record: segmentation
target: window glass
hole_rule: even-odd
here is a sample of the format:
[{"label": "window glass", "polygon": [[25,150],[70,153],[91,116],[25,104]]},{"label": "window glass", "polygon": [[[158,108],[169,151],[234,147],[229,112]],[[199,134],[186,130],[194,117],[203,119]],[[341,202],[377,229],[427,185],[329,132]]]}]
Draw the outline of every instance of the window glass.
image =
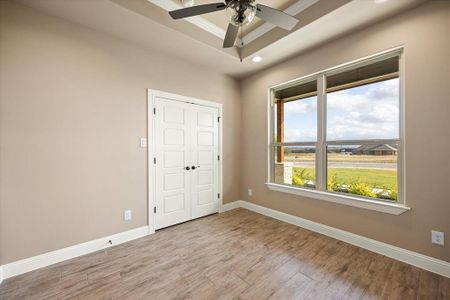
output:
[{"label": "window glass", "polygon": [[398,192],[397,181],[397,158],[398,144],[362,144],[360,145],[335,145],[327,147],[327,187],[329,191],[349,194],[373,198],[396,201]]},{"label": "window glass", "polygon": [[317,141],[317,96],[307,98],[284,103],[284,142],[302,142]]},{"label": "window glass", "polygon": [[316,146],[310,145],[312,146],[278,146],[274,147],[275,160],[274,173],[274,177],[275,183],[293,185],[299,187],[315,188],[316,178],[315,170],[316,150]]},{"label": "window glass", "polygon": [[327,140],[356,140],[379,139],[399,139],[399,78],[395,78],[355,87],[351,87],[327,94]]}]

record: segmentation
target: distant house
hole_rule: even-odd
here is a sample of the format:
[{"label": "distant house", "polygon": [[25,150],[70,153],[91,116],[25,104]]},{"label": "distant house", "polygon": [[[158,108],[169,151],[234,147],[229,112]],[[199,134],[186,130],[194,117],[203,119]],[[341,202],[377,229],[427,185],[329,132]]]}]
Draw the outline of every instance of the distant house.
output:
[{"label": "distant house", "polygon": [[[290,148],[284,148],[286,149],[285,152],[296,153],[315,153],[315,151],[316,151],[314,147],[296,147],[298,148],[294,148],[288,149]],[[287,150],[289,151],[286,151]]]},{"label": "distant house", "polygon": [[384,144],[379,144],[377,145],[362,145],[352,150],[352,153],[356,155],[397,155],[397,149],[394,145]]},{"label": "distant house", "polygon": [[358,147],[356,147],[352,145],[344,145],[346,146],[338,145],[330,145],[332,146],[328,146],[327,149],[328,153],[333,153],[348,154],[352,154],[353,150],[354,150]]}]

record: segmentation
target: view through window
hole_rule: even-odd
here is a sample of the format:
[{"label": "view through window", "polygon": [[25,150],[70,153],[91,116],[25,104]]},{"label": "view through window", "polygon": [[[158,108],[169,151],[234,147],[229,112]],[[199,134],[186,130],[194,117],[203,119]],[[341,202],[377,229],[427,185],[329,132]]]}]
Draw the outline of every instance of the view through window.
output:
[{"label": "view through window", "polygon": [[399,56],[389,58],[340,70],[335,70],[330,74],[324,73],[299,84],[275,92],[274,117],[273,121],[274,127],[272,179],[275,183],[331,192],[390,201],[398,201],[398,174],[400,138],[400,103]]}]

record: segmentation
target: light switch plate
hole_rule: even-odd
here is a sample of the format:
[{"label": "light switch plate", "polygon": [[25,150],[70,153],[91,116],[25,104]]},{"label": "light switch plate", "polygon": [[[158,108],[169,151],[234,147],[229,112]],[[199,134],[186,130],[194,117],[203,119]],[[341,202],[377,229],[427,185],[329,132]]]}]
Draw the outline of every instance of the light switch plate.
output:
[{"label": "light switch plate", "polygon": [[252,189],[248,189],[248,196],[252,196]]},{"label": "light switch plate", "polygon": [[147,138],[140,138],[140,147],[144,148],[147,147]]}]

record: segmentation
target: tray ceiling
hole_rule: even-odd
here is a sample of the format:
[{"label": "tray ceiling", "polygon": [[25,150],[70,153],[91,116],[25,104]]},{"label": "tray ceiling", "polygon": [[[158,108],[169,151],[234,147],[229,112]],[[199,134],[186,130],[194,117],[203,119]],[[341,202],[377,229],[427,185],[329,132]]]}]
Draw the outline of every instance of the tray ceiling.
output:
[{"label": "tray ceiling", "polygon": [[[292,31],[287,31],[264,22],[258,21],[247,27],[243,34],[244,46],[227,49],[221,48],[227,24],[226,13],[222,11],[207,15],[194,17],[183,20],[173,20],[166,11],[183,7],[179,0],[94,0],[84,1],[62,0],[14,0],[44,12],[117,37],[150,50],[156,51],[234,76],[243,77],[300,53],[328,40],[390,17],[428,0],[388,0],[378,4],[372,0],[256,0],[259,3],[283,10],[297,17],[299,22]],[[256,55],[263,57],[263,61],[254,64],[250,59]],[[209,3],[221,0],[195,0],[195,4]]]}]

